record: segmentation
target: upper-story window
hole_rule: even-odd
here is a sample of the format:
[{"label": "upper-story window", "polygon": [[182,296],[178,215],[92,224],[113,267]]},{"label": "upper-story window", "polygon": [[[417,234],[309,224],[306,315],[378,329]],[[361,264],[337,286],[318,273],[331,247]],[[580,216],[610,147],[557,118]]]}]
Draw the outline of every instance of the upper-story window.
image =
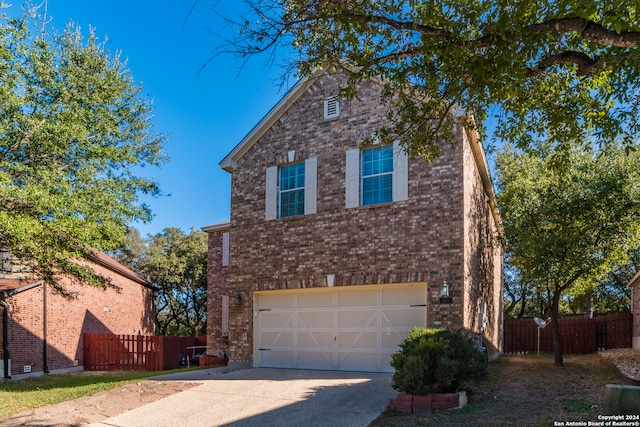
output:
[{"label": "upper-story window", "polygon": [[372,148],[362,151],[361,156],[361,205],[367,205],[384,203],[393,201],[392,194],[393,162],[393,146],[381,146],[383,147]]},{"label": "upper-story window", "polygon": [[277,218],[285,218],[312,214],[316,214],[317,198],[317,158],[313,157],[301,162],[278,166],[273,166],[266,169],[265,220],[273,220]]},{"label": "upper-story window", "polygon": [[304,162],[280,167],[279,190],[279,217],[283,218],[288,217],[302,215],[304,214],[305,166]]},{"label": "upper-story window", "polygon": [[348,150],[346,154],[346,208],[402,201],[408,199],[408,156],[397,141],[391,146],[382,146],[361,150],[357,148]]}]

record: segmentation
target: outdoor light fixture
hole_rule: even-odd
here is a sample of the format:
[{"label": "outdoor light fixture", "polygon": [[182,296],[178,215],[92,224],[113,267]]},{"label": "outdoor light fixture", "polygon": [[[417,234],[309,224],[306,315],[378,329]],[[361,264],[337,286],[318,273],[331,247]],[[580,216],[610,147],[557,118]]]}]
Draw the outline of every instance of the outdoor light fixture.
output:
[{"label": "outdoor light fixture", "polygon": [[451,303],[452,299],[449,295],[449,286],[446,281],[445,279],[444,281],[440,288],[440,303]]},{"label": "outdoor light fixture", "polygon": [[241,292],[237,292],[234,296],[234,304],[237,305],[241,305],[242,303],[242,294]]}]

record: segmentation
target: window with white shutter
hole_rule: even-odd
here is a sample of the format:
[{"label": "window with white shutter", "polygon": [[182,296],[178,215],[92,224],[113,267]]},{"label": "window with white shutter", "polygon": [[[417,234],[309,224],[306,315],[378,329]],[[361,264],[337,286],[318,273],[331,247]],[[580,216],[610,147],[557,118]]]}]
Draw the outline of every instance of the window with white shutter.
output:
[{"label": "window with white shutter", "polygon": [[400,201],[408,199],[408,156],[397,141],[391,146],[374,147],[366,150],[354,149],[348,150],[346,154],[346,175],[345,204],[346,208]]},{"label": "window with white shutter", "polygon": [[221,265],[224,267],[229,266],[230,254],[230,247],[229,232],[224,232],[222,235],[222,256]]},{"label": "window with white shutter", "polygon": [[303,215],[315,214],[317,210],[317,158],[313,157],[303,162],[279,166],[273,166],[266,169],[265,214],[265,220],[273,220],[277,218],[284,218]]}]

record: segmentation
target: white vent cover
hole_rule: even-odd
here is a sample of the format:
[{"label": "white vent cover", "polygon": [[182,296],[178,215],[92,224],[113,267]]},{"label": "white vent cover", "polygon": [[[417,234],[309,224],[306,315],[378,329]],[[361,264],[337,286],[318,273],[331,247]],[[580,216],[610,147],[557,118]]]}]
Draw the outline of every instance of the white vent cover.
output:
[{"label": "white vent cover", "polygon": [[339,101],[337,96],[333,96],[325,99],[324,102],[324,118],[327,119],[334,118],[339,116]]}]

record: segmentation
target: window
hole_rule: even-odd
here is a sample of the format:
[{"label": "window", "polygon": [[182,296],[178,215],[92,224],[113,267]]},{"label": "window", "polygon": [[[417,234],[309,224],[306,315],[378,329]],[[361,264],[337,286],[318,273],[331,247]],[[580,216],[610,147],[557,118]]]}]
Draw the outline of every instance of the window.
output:
[{"label": "window", "polygon": [[274,166],[266,168],[265,215],[265,220],[273,220],[277,218],[285,218],[316,213],[317,197],[316,183],[317,179],[317,158],[313,157],[303,162],[279,166]]},{"label": "window", "polygon": [[230,239],[229,232],[224,232],[222,235],[222,256],[221,265],[224,267],[229,266],[230,258]]},{"label": "window", "polygon": [[371,148],[366,150],[354,149],[348,150],[346,154],[346,185],[345,204],[347,208],[392,202],[396,202],[408,199],[408,155],[396,141],[392,146],[384,146]]},{"label": "window", "polygon": [[288,217],[302,215],[304,214],[304,199],[305,171],[304,162],[285,166],[280,168],[279,189],[279,217],[283,218]]},{"label": "window", "polygon": [[361,156],[361,202],[362,206],[384,203],[392,201],[393,146],[381,146],[383,147],[373,148],[362,151]]}]

